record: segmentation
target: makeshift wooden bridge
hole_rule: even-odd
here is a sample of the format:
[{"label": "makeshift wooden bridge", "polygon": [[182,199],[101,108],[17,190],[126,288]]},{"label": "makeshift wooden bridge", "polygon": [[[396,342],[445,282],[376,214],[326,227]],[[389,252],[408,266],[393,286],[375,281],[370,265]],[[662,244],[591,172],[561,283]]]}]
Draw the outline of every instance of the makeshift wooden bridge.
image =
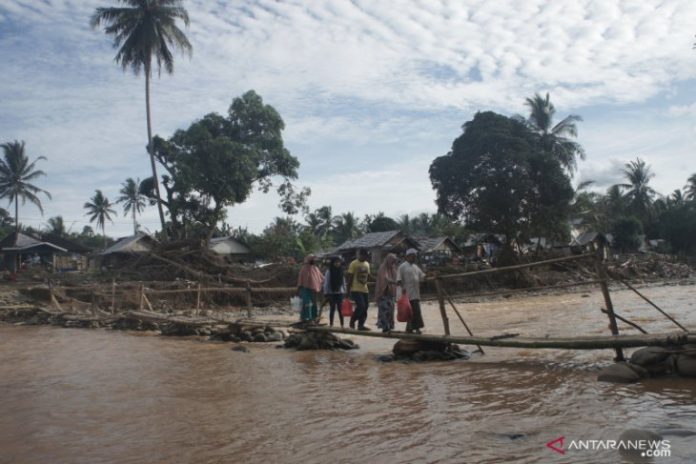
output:
[{"label": "makeshift wooden bridge", "polygon": [[[680,329],[679,332],[650,334],[642,327],[615,312],[609,289],[609,276],[606,270],[605,260],[607,255],[604,245],[599,243],[594,252],[511,266],[455,274],[434,276],[428,279],[435,283],[444,332],[442,335],[428,334],[418,334],[392,331],[388,333],[319,326],[307,326],[306,331],[340,333],[371,337],[417,340],[428,342],[452,343],[477,346],[483,354],[483,346],[515,348],[588,350],[613,349],[616,354],[615,361],[624,361],[623,349],[650,346],[680,346],[690,343],[696,343],[696,333],[690,333],[684,326],[626,281],[620,279],[616,279],[643,299]],[[445,287],[445,283],[450,280],[504,272],[516,272],[534,267],[571,262],[572,261],[588,261],[593,263],[597,276],[597,280],[563,284],[556,287],[567,287],[598,284],[602,293],[606,307],[599,310],[608,316],[610,334],[602,336],[553,337],[520,337],[516,334],[504,334],[488,337],[474,335]],[[451,307],[469,336],[451,335],[447,304]],[[641,334],[620,335],[617,320],[638,330]],[[530,289],[519,289],[505,294],[525,292]],[[465,295],[470,298],[489,294]],[[540,287],[546,289],[555,287]]]}]

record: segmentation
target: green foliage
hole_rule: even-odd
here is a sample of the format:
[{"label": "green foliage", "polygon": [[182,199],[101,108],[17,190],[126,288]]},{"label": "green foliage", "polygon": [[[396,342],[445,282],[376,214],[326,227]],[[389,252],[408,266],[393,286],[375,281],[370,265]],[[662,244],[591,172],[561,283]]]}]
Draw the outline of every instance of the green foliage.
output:
[{"label": "green foliage", "polygon": [[661,237],[665,239],[669,244],[672,251],[676,253],[681,253],[692,254],[696,253],[696,202],[693,201],[689,203],[683,203],[670,208],[660,215],[660,223]]},{"label": "green foliage", "polygon": [[37,194],[43,193],[50,199],[50,193],[38,187],[31,182],[39,177],[46,176],[45,172],[34,167],[38,160],[47,160],[42,156],[31,162],[25,152],[25,142],[16,140],[1,145],[4,155],[4,159],[0,160],[0,199],[5,199],[15,204],[15,228],[19,228],[18,214],[19,198],[23,205],[27,200],[37,206],[43,215],[43,206]]},{"label": "green foliage", "polygon": [[386,216],[382,211],[373,216],[367,215],[364,220],[365,228],[366,232],[384,232],[388,231],[397,230],[400,228],[399,224],[393,219]]},{"label": "green foliage", "polygon": [[534,133],[522,122],[492,112],[476,113],[474,119],[463,126],[464,133],[455,140],[449,153],[434,160],[430,168],[430,177],[437,194],[438,211],[452,218],[460,219],[473,230],[502,233],[509,237],[529,238],[530,234],[545,235],[552,238],[562,233],[558,225],[566,220],[573,193],[568,176],[564,173],[559,160],[540,150]]},{"label": "green foliage", "polygon": [[102,228],[104,247],[106,247],[105,221],[112,221],[111,214],[116,214],[112,207],[113,206],[106,196],[104,196],[101,190],[96,190],[94,196],[91,197],[89,201],[85,203],[83,207],[87,210],[87,214],[91,223],[96,221],[98,227]]},{"label": "green foliage", "polygon": [[124,216],[131,212],[134,225],[134,235],[138,230],[137,215],[143,211],[146,205],[147,197],[142,192],[140,179],[134,180],[133,178],[129,178],[122,184],[122,188],[119,190],[120,195],[116,201],[116,203],[123,203]]},{"label": "green foliage", "polygon": [[572,175],[577,167],[577,158],[585,160],[585,152],[581,145],[573,140],[577,135],[577,128],[576,123],[582,121],[582,117],[575,115],[570,115],[554,125],[553,120],[556,110],[550,99],[549,92],[544,98],[538,94],[526,99],[525,103],[531,113],[525,122],[530,129],[536,136],[538,145],[543,151],[556,159]]},{"label": "green foliage", "polygon": [[613,240],[613,246],[617,249],[623,252],[635,252],[640,248],[641,244],[640,236],[643,232],[642,224],[636,217],[622,217],[615,221],[612,228]]},{"label": "green foliage", "polygon": [[[304,207],[309,190],[296,191],[290,180],[296,179],[299,162],[284,146],[281,132],[284,128],[284,122],[272,106],[264,104],[261,97],[251,90],[233,101],[226,116],[210,113],[192,124],[185,130],[179,130],[168,140],[154,137],[155,156],[167,172],[162,178],[167,197],[164,203],[169,211],[174,234],[179,237],[186,236],[188,224],[199,223],[211,236],[217,224],[225,218],[226,207],[246,201],[256,184],[266,194],[273,186],[273,178],[280,176],[283,180],[276,190],[281,197],[281,209],[288,214],[294,214]],[[148,191],[148,196],[153,197],[155,193]],[[150,179],[146,185],[155,185]]]},{"label": "green foliage", "polygon": [[292,257],[299,261],[307,254],[330,249],[334,245],[330,237],[317,236],[310,228],[299,224],[291,218],[277,218],[259,235],[247,234],[245,241],[256,257],[270,260],[288,257]]},{"label": "green foliage", "polygon": [[47,232],[52,235],[60,237],[63,237],[67,235],[67,233],[64,222],[63,218],[61,215],[49,218],[47,222],[48,226],[49,226]]}]

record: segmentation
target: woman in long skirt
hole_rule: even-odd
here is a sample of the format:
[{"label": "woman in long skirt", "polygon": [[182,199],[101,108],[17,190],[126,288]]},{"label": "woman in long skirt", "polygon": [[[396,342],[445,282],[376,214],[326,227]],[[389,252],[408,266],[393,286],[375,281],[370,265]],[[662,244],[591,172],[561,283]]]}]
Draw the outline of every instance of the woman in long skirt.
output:
[{"label": "woman in long skirt", "polygon": [[344,327],[344,318],[341,312],[341,306],[346,292],[346,288],[341,257],[333,257],[329,267],[324,276],[324,281],[323,290],[324,298],[328,299],[330,305],[329,322],[330,326],[334,326],[334,314],[338,313],[341,327]]},{"label": "woman in long skirt", "polygon": [[323,277],[320,270],[315,264],[315,255],[309,255],[305,257],[303,265],[298,276],[298,295],[301,299],[301,313],[300,315],[301,321],[312,321],[316,320],[318,316],[317,303],[317,296],[322,287],[323,281]]},{"label": "woman in long skirt", "polygon": [[382,332],[386,333],[394,330],[394,314],[396,291],[397,269],[398,259],[395,254],[390,253],[385,258],[378,270],[375,293],[378,309],[377,327],[382,329]]}]

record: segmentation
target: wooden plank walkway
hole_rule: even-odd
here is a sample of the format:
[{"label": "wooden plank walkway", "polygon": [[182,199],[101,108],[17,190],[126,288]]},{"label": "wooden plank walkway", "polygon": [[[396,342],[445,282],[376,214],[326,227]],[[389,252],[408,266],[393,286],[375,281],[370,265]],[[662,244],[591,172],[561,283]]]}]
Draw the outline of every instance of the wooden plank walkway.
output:
[{"label": "wooden plank walkway", "polygon": [[379,331],[361,331],[350,329],[321,326],[307,326],[302,330],[317,332],[339,333],[360,336],[383,338],[417,340],[429,342],[438,342],[485,346],[513,348],[551,349],[590,350],[617,348],[629,348],[651,346],[677,346],[689,343],[696,343],[696,333],[679,332],[656,334],[649,334],[592,336],[553,338],[510,337],[461,336],[457,335],[451,336],[427,334],[421,335],[396,331],[385,334]]}]

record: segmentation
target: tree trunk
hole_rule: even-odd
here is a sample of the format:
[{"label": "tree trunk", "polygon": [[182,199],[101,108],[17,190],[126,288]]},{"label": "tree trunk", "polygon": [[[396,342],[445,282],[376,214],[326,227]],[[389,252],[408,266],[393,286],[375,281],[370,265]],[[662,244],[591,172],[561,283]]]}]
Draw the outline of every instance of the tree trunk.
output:
[{"label": "tree trunk", "polygon": [[168,235],[165,225],[165,220],[162,205],[159,186],[159,182],[154,154],[154,148],[152,142],[152,129],[150,103],[150,78],[151,70],[149,56],[145,66],[146,98],[146,114],[147,122],[148,144],[148,150],[150,157],[152,173],[154,181],[158,209],[163,235],[166,239]]},{"label": "tree trunk", "polygon": [[15,194],[15,199],[14,197],[15,203],[15,241],[14,245],[16,246],[18,241],[19,228],[18,215],[18,194]]},{"label": "tree trunk", "polygon": [[105,226],[106,225],[102,224],[103,243],[103,248],[106,249],[106,243],[107,245],[105,231]]},{"label": "tree trunk", "polygon": [[138,230],[137,226],[136,213],[135,209],[133,209],[133,215],[134,231],[134,235],[136,235],[138,231],[137,228]]}]

